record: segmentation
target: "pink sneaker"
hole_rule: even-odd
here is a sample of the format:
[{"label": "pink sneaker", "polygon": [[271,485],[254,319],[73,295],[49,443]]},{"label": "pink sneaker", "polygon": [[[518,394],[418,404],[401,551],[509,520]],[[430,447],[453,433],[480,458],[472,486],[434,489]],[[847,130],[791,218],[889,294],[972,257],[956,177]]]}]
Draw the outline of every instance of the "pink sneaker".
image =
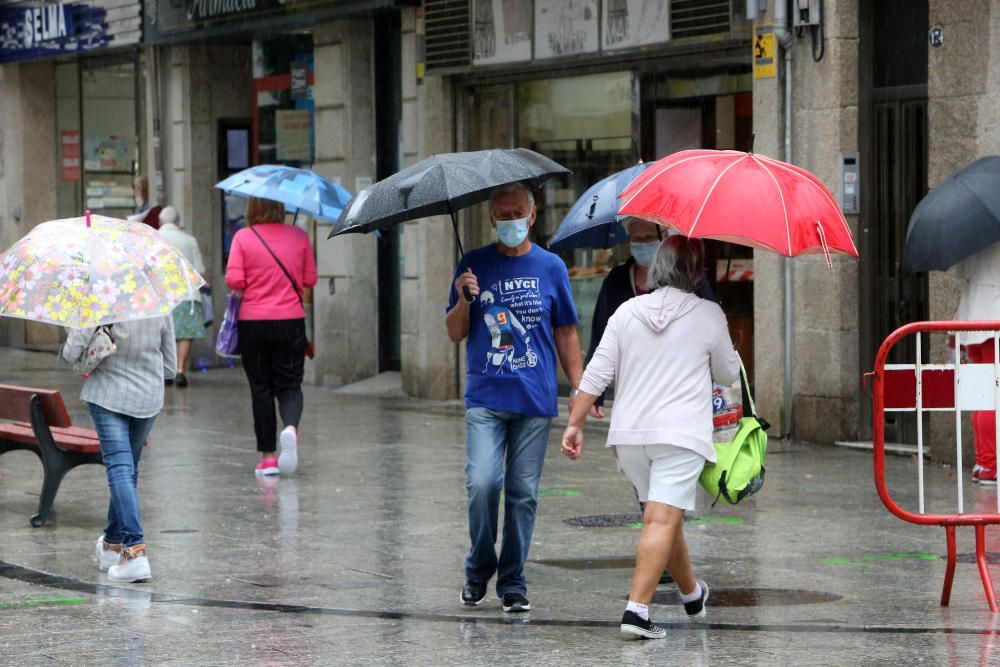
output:
[{"label": "pink sneaker", "polygon": [[273,455],[261,460],[255,469],[255,474],[259,476],[274,475],[278,475],[280,471],[277,460]]}]

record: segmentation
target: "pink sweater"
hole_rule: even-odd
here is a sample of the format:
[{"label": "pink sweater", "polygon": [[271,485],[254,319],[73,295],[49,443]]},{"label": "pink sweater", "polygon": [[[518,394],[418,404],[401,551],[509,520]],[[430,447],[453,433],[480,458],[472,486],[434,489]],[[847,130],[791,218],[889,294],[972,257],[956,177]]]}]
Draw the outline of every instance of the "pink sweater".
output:
[{"label": "pink sweater", "polygon": [[[229,289],[243,291],[243,297],[238,320],[278,320],[304,318],[305,314],[297,294],[279,265],[251,229],[241,229],[233,237],[226,273],[226,283]],[[299,228],[274,221],[274,223],[259,223],[253,227],[277,256],[300,288],[314,286],[318,280],[314,257],[306,233]]]}]

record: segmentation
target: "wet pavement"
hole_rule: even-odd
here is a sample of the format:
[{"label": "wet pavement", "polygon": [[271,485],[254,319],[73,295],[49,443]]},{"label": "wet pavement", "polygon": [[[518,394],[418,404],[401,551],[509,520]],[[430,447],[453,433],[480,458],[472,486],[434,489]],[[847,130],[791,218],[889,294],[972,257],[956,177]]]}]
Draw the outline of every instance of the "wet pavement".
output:
[{"label": "wet pavement", "polygon": [[[113,586],[97,569],[92,550],[106,511],[107,487],[100,466],[83,466],[67,474],[46,527],[30,527],[41,484],[41,465],[31,452],[0,455],[0,664],[204,665],[521,664],[727,665],[732,664],[997,664],[1000,659],[1000,615],[989,614],[975,565],[960,557],[950,608],[937,604],[944,571],[944,530],[908,525],[888,514],[875,495],[870,454],[828,446],[771,441],[765,488],[756,498],[737,507],[713,506],[703,493],[685,528],[696,572],[712,589],[707,620],[688,624],[672,584],[661,586],[651,610],[654,620],[670,628],[665,641],[624,643],[617,634],[639,530],[632,492],[605,450],[600,426],[590,430],[583,460],[570,462],[558,453],[559,422],[553,427],[527,576],[532,612],[506,616],[494,596],[474,610],[457,604],[467,539],[464,499],[464,419],[460,404],[418,401],[376,392],[306,388],[299,473],[283,479],[257,480],[248,390],[239,368],[193,374],[188,388],[171,388],[144,455],[139,486],[153,582]],[[89,425],[73,373],[56,368],[53,354],[1,350],[0,382],[60,388],[76,423]],[[955,492],[954,470],[929,464],[926,469],[929,510],[949,508]],[[890,487],[902,504],[914,504],[917,466],[913,457],[891,457]],[[995,508],[996,490],[965,485],[968,511]],[[959,554],[973,552],[971,530],[959,530]],[[1000,552],[994,529],[989,530],[988,550]]]}]

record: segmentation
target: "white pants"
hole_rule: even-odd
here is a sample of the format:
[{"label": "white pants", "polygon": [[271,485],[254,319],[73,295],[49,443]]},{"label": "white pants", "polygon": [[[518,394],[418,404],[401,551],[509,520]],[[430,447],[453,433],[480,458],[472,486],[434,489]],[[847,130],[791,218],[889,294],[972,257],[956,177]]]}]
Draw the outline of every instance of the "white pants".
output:
[{"label": "white pants", "polygon": [[666,504],[684,510],[694,510],[699,477],[707,460],[695,451],[669,444],[651,445],[618,445],[614,448],[619,465],[636,490],[641,502],[651,501]]}]

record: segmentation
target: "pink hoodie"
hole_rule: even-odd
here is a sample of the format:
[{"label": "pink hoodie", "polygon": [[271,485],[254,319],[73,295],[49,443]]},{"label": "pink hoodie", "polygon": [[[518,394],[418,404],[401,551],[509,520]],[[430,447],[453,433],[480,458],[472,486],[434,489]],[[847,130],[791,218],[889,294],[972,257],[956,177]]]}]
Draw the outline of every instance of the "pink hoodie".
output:
[{"label": "pink hoodie", "polygon": [[716,461],[712,440],[712,382],[731,385],[740,375],[740,361],[730,338],[725,316],[718,305],[681,290],[667,287],[626,301],[610,318],[601,341],[582,378],[580,390],[598,396],[614,380],[615,394],[607,446],[670,444],[695,451],[711,462]]},{"label": "pink hoodie", "polygon": [[317,270],[307,234],[299,228],[282,223],[258,223],[252,228],[241,229],[234,235],[226,271],[226,283],[229,289],[243,291],[243,299],[238,316],[239,320],[277,320],[302,318],[306,315],[295,290],[274,258],[253,232],[257,231],[280,260],[300,289],[312,287],[317,283]]}]

